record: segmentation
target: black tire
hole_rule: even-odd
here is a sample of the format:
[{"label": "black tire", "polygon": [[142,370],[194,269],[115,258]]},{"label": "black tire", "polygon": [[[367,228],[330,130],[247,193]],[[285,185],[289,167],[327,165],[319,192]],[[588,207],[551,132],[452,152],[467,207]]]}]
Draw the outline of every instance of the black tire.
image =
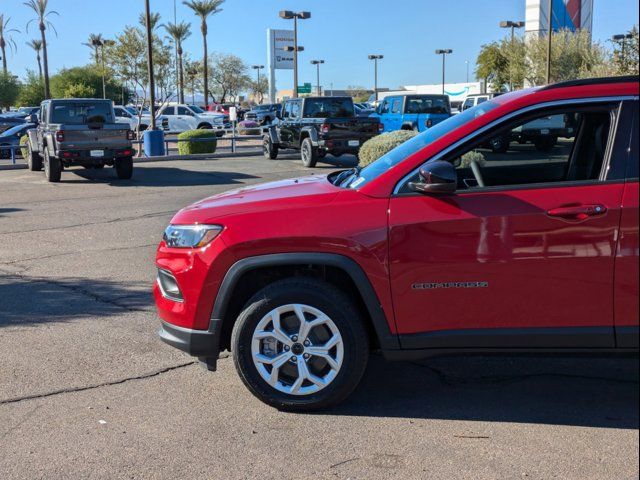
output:
[{"label": "black tire", "polygon": [[27,144],[27,162],[29,170],[34,171],[41,171],[43,167],[43,160],[40,154],[32,151],[31,143],[29,141]]},{"label": "black tire", "polygon": [[212,126],[209,124],[206,123],[198,125],[197,129],[212,129]]},{"label": "black tire", "polygon": [[263,142],[263,154],[265,158],[273,160],[277,158],[279,151],[278,145],[273,144],[269,137],[264,137]]},{"label": "black tire", "polygon": [[316,166],[318,159],[318,148],[313,145],[311,139],[307,136],[303,141],[301,147],[301,156],[302,162],[305,167],[312,168]]},{"label": "black tire", "polygon": [[557,142],[557,137],[553,136],[542,136],[535,139],[534,142],[535,148],[539,151],[543,152],[547,152],[553,149]]},{"label": "black tire", "polygon": [[62,169],[62,164],[59,158],[51,157],[50,156],[47,149],[45,146],[44,153],[44,170],[45,176],[48,182],[56,183],[60,181],[61,177]]},{"label": "black tire", "polygon": [[[369,340],[360,312],[344,293],[328,283],[315,279],[298,277],[278,281],[262,289],[249,300],[240,314],[234,326],[231,341],[234,364],[245,386],[259,399],[265,403],[281,410],[297,412],[303,412],[330,408],[345,400],[358,385],[366,368],[369,354]],[[337,328],[343,341],[344,353],[342,364],[336,376],[328,385],[316,392],[303,395],[296,395],[284,393],[268,384],[261,376],[254,364],[251,349],[253,332],[263,317],[277,307],[296,303],[316,308],[329,317]]]},{"label": "black tire", "polygon": [[493,137],[489,142],[489,145],[493,153],[505,153],[508,151],[510,144],[509,140],[503,136]]},{"label": "black tire", "polygon": [[117,177],[122,180],[131,179],[133,174],[133,157],[122,157],[124,158],[119,158],[115,160],[114,164],[116,171]]}]

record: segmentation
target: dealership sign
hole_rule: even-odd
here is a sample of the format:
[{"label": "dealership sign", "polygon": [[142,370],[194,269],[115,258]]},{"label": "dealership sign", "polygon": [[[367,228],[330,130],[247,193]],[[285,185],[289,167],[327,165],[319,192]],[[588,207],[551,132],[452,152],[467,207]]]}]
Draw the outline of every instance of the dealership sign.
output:
[{"label": "dealership sign", "polygon": [[268,31],[269,37],[269,46],[271,62],[274,69],[281,69],[292,70],[294,67],[293,51],[286,51],[286,47],[294,47],[294,32],[290,30],[275,30],[271,29]]}]

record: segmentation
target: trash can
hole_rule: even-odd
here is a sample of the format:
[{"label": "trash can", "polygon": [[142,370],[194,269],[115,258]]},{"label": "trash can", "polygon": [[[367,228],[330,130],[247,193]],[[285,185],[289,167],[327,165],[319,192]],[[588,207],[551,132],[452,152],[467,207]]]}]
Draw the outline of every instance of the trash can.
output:
[{"label": "trash can", "polygon": [[165,153],[164,134],[164,130],[146,130],[143,134],[144,153],[147,157],[154,156],[163,156]]}]

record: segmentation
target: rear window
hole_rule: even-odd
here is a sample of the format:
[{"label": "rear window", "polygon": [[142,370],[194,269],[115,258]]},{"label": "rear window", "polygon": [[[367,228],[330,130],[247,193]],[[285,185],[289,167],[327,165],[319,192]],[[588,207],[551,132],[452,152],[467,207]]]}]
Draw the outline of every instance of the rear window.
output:
[{"label": "rear window", "polygon": [[405,109],[405,113],[414,114],[450,114],[450,105],[448,97],[444,96],[407,96]]},{"label": "rear window", "polygon": [[51,110],[51,123],[78,124],[101,123],[114,123],[111,106],[107,102],[93,103],[88,103],[70,102],[68,103],[55,103],[50,106]]},{"label": "rear window", "polygon": [[313,98],[305,100],[303,116],[305,118],[326,118],[333,117],[335,118],[354,117],[354,109],[352,100],[349,98]]}]

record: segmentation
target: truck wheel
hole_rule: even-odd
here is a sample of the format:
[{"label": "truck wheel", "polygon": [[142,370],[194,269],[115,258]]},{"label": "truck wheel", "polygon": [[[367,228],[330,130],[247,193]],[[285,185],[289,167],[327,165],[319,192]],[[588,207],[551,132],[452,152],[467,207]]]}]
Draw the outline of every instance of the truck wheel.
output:
[{"label": "truck wheel", "polygon": [[489,143],[491,150],[495,153],[506,153],[509,148],[509,142],[507,138],[503,136],[499,136],[491,139]]},{"label": "truck wheel", "polygon": [[365,370],[369,354],[368,336],[358,309],[344,293],[331,285],[316,279],[299,277],[280,280],[262,289],[249,300],[234,325],[231,342],[235,367],[246,387],[261,401],[281,410],[301,412],[330,408],[346,399],[357,386]]},{"label": "truck wheel", "polygon": [[27,162],[29,170],[34,171],[41,171],[43,167],[43,160],[41,156],[37,152],[33,152],[30,141],[27,144]]},{"label": "truck wheel", "polygon": [[122,158],[116,159],[114,164],[115,166],[117,177],[120,179],[131,179],[133,172],[133,157],[124,157]]},{"label": "truck wheel", "polygon": [[212,129],[212,126],[209,124],[206,123],[198,125],[197,129]]},{"label": "truck wheel", "polygon": [[313,146],[311,139],[308,137],[303,140],[301,147],[301,156],[303,165],[306,167],[312,168],[316,166],[318,159],[318,148]]},{"label": "truck wheel", "polygon": [[539,151],[543,152],[547,152],[551,150],[556,145],[557,141],[557,137],[553,136],[542,136],[535,139],[534,142],[535,148]]},{"label": "truck wheel", "polygon": [[45,146],[44,153],[44,171],[47,181],[52,182],[59,182],[61,177],[62,168],[62,164],[59,159],[54,157],[50,157],[49,153],[47,148]]},{"label": "truck wheel", "polygon": [[270,138],[266,137],[263,140],[263,154],[265,158],[270,159],[276,159],[278,155],[279,150],[278,145],[273,144]]}]

